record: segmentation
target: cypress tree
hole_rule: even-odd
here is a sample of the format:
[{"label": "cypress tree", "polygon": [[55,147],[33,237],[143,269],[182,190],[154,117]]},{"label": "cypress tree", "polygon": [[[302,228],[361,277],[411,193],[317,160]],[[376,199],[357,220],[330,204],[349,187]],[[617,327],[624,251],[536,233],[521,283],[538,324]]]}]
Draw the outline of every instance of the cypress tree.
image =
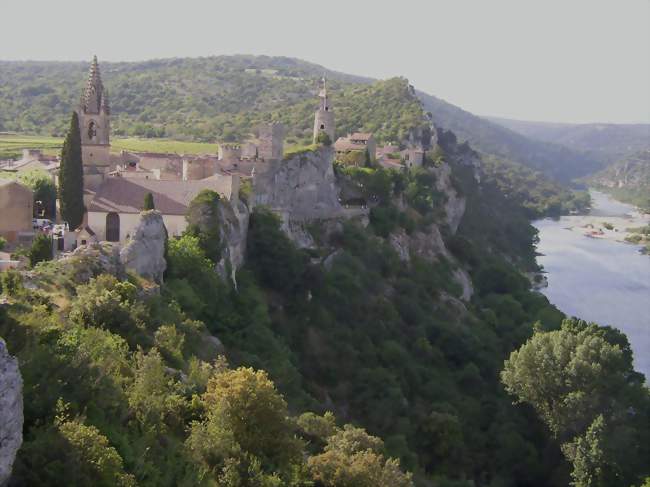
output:
[{"label": "cypress tree", "polygon": [[143,209],[144,211],[153,210],[155,209],[154,201],[152,193],[151,194],[150,192],[145,195],[144,200],[144,205]]},{"label": "cypress tree", "polygon": [[83,199],[83,169],[79,121],[77,113],[73,111],[69,130],[64,142],[61,154],[61,161],[59,175],[59,186],[58,191],[61,214],[63,220],[67,221],[71,229],[75,229],[82,223],[83,217],[85,211]]}]

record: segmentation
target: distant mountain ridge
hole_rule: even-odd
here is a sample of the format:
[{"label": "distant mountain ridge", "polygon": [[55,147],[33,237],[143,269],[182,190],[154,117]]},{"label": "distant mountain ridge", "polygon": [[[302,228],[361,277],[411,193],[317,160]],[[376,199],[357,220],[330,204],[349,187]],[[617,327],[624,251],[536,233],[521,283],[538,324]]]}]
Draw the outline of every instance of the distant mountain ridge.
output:
[{"label": "distant mountain ridge", "polygon": [[485,117],[490,121],[530,138],[564,146],[570,149],[581,152],[603,163],[610,163],[636,152],[650,148],[650,124],[624,124],[594,123],[578,124],[523,121],[493,117]]},{"label": "distant mountain ridge", "polygon": [[425,109],[432,114],[433,120],[438,124],[453,131],[461,140],[468,141],[476,150],[515,162],[541,172],[553,179],[566,183],[594,172],[601,168],[602,164],[585,154],[560,145],[530,138],[484,118],[475,115],[434,96],[418,92]]}]

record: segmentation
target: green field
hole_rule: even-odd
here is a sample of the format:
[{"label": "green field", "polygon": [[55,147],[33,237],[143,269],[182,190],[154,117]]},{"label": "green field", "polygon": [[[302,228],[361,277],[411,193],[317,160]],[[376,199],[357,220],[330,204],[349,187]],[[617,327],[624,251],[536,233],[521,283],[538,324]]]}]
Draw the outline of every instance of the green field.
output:
[{"label": "green field", "polygon": [[20,158],[23,148],[37,149],[41,149],[47,154],[57,154],[60,150],[63,140],[63,138],[38,136],[32,136],[13,134],[7,135],[3,133],[0,137],[0,159],[11,159]]},{"label": "green field", "polygon": [[[122,150],[150,152],[165,152],[189,154],[216,153],[218,148],[217,144],[159,139],[120,138],[111,140],[111,152],[118,152]],[[35,149],[42,149],[46,154],[53,155],[59,153],[63,142],[63,138],[12,134],[0,134],[0,159],[20,158],[22,149],[26,148]]]}]

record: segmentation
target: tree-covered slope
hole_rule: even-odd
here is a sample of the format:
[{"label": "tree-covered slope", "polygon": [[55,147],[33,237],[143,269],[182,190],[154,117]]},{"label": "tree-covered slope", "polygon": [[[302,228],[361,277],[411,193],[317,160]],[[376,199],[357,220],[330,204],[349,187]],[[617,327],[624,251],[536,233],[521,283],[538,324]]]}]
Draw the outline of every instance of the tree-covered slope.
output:
[{"label": "tree-covered slope", "polygon": [[578,151],[556,144],[532,139],[485,119],[472,114],[431,95],[418,92],[426,111],[431,113],[435,123],[454,132],[460,140],[467,141],[478,151],[524,165],[542,173],[551,178],[565,183],[594,172],[602,167],[598,161]]},{"label": "tree-covered slope", "polygon": [[[323,75],[327,76],[340,134],[361,129],[374,130],[381,139],[395,139],[400,135],[396,125],[411,121],[416,117],[413,103],[409,109],[408,98],[413,98],[405,80],[391,80],[368,86],[370,80],[329,71],[322,67],[294,59],[246,56],[223,56],[197,59],[171,59],[132,63],[101,63],[102,77],[109,94],[112,113],[112,128],[115,135],[141,135],[216,141],[243,137],[261,121],[280,120],[287,124],[289,141],[304,142],[310,139],[320,80]],[[85,63],[49,62],[0,62],[0,130],[60,135],[64,133],[66,116],[77,105],[88,67]]]},{"label": "tree-covered slope", "polygon": [[650,150],[646,150],[631,155],[611,165],[587,179],[587,182],[597,188],[610,193],[622,201],[632,203],[645,209],[650,211]]},{"label": "tree-covered slope", "polygon": [[611,163],[630,154],[650,148],[650,124],[611,124],[599,123],[577,124],[555,123],[523,121],[500,118],[488,117],[488,119],[511,130],[530,138],[564,146],[574,150],[582,152],[604,163]]}]

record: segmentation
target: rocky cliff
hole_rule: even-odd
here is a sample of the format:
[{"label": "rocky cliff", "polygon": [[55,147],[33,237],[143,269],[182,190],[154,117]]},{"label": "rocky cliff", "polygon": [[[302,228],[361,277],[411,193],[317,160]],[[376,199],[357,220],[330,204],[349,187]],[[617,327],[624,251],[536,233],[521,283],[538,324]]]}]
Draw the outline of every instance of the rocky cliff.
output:
[{"label": "rocky cliff", "polygon": [[335,153],[331,147],[321,147],[315,150],[302,152],[282,161],[270,163],[268,169],[256,175],[254,187],[254,205],[266,205],[280,215],[284,215],[286,220],[297,221],[304,221],[322,218],[334,218],[344,215],[343,208],[338,199],[338,190],[333,169],[333,164]]},{"label": "rocky cliff", "polygon": [[120,260],[126,268],[132,270],[141,276],[159,283],[162,282],[164,272],[166,268],[165,253],[165,245],[167,234],[161,214],[153,209],[141,213],[139,222],[136,226],[130,241],[120,250]]},{"label": "rocky cliff", "polygon": [[0,337],[0,486],[5,485],[11,474],[13,464],[16,454],[22,443],[23,414],[22,381],[18,366],[17,360],[8,353],[5,342]]},{"label": "rocky cliff", "polygon": [[224,244],[221,260],[217,266],[217,270],[221,277],[229,277],[234,283],[236,270],[243,265],[245,257],[247,235],[250,212],[248,206],[244,203],[240,201],[234,201],[230,202],[222,202],[219,206],[219,221],[222,223],[219,229],[221,240]]}]

